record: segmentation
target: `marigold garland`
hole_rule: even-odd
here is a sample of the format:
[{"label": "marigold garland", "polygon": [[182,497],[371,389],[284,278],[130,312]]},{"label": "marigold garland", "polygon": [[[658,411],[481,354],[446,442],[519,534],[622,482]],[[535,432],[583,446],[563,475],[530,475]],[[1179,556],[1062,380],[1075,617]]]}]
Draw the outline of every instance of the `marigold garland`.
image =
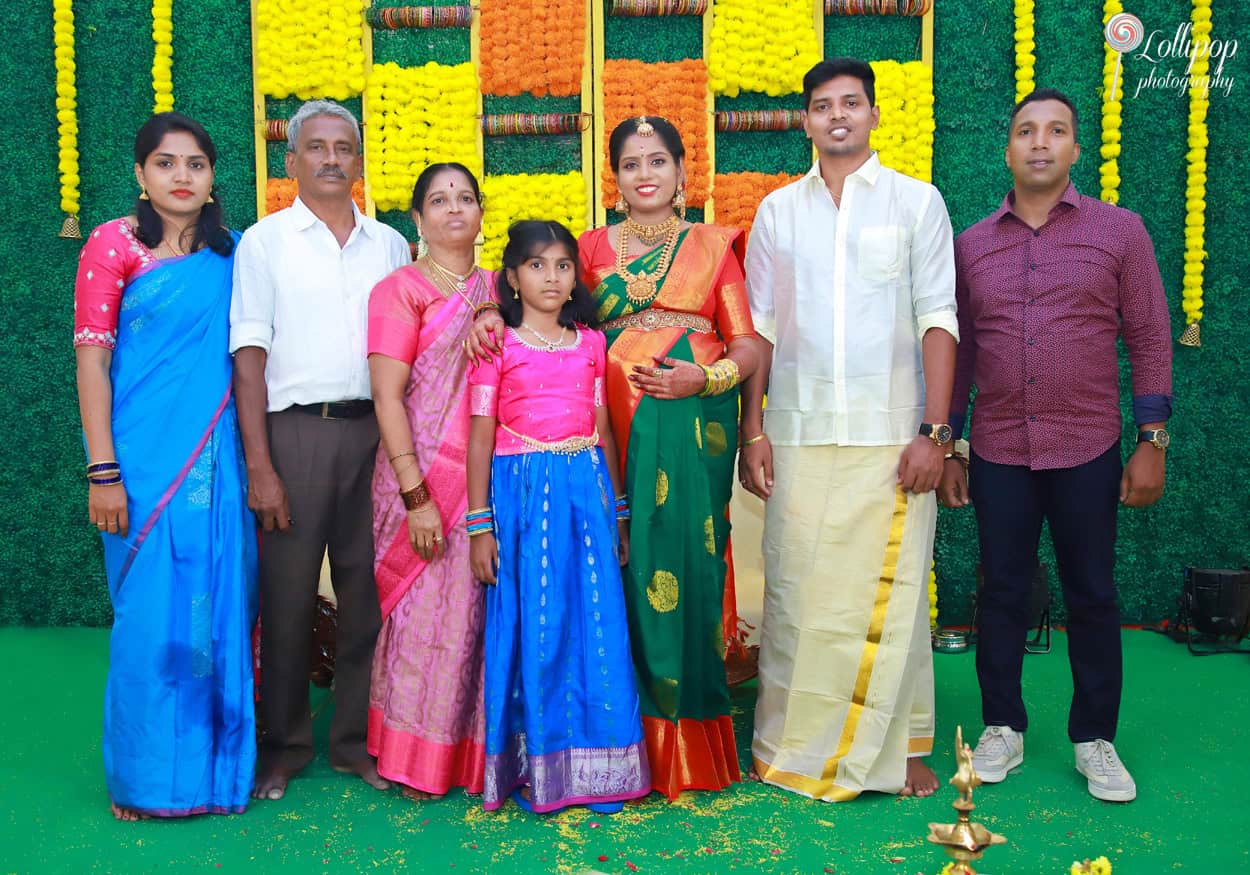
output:
[{"label": "marigold garland", "polygon": [[1035,67],[1034,4],[1033,0],[1015,0],[1014,8],[1015,28],[1014,36],[1015,42],[1016,78],[1016,103],[1035,90]]},{"label": "marigold garland", "polygon": [[362,93],[365,77],[365,60],[362,41],[364,0],[256,0],[256,44],[254,50],[258,88],[262,94],[278,98],[293,96],[305,99],[317,97],[343,100]]},{"label": "marigold garland", "polygon": [[[1104,41],[1103,98],[1101,114],[1102,122],[1100,157],[1101,200],[1117,205],[1120,180],[1118,169],[1118,157],[1121,151],[1122,98],[1124,78],[1120,77],[1115,89],[1116,94],[1112,94],[1113,84],[1116,84],[1116,69],[1122,55]],[[1103,22],[1104,26],[1115,16],[1123,12],[1122,0],[1107,0],[1104,4]]]},{"label": "marigold garland", "polygon": [[1112,875],[1112,867],[1110,862],[1106,856],[1101,856],[1092,861],[1088,860],[1081,862],[1073,862],[1071,866],[1069,875]]},{"label": "marigold garland", "polygon": [[935,560],[931,562],[928,583],[928,602],[929,624],[931,633],[937,629],[938,615],[938,594],[936,570]]},{"label": "marigold garland", "polygon": [[577,236],[587,228],[587,202],[584,178],[578,170],[564,174],[521,174],[486,176],[481,183],[486,206],[483,223],[484,244],[480,257],[481,266],[495,271],[500,267],[508,229],[513,222],[525,219],[556,220]]},{"label": "marigold garland", "polygon": [[771,192],[800,178],[799,175],[740,172],[715,175],[713,190],[717,224],[741,229],[749,235],[755,215],[761,201]]},{"label": "marigold garland", "polygon": [[876,78],[876,102],[880,115],[879,126],[870,136],[870,146],[878,152],[882,164],[895,170],[926,182],[932,182],[932,164],[935,124],[933,107],[934,101],[931,69],[922,62],[873,61],[871,65]]},{"label": "marigold garland", "polygon": [[478,84],[472,63],[449,66],[430,62],[420,67],[405,68],[393,63],[374,65],[366,86],[369,115],[366,122],[365,162],[373,199],[380,210],[408,209],[417,176],[427,164],[448,161],[461,162],[481,179],[483,163],[476,147],[480,122],[477,116]]},{"label": "marigold garland", "polygon": [[1203,288],[1204,262],[1207,256],[1205,248],[1205,203],[1208,137],[1206,120],[1209,107],[1208,90],[1209,52],[1199,51],[1197,47],[1209,44],[1212,28],[1211,0],[1192,0],[1192,39],[1194,47],[1190,73],[1186,203],[1184,272],[1182,284],[1182,306],[1188,322],[1180,340],[1185,345],[1200,346],[1199,324],[1203,314]]},{"label": "marigold garland", "polygon": [[[298,181],[290,178],[271,178],[266,181],[266,216],[290,206],[298,194]],[[352,197],[359,209],[363,212],[365,208],[364,180],[357,180],[352,187]]]},{"label": "marigold garland", "polygon": [[61,233],[62,237],[81,238],[77,219],[80,207],[79,182],[78,122],[76,112],[74,17],[71,0],[53,0],[54,40],[54,55],[56,71],[56,112],[58,124],[58,168],[60,179],[60,207],[66,214]]},{"label": "marigold garland", "polygon": [[152,33],[154,44],[154,54],[152,66],[152,82],[154,97],[153,113],[172,111],[174,105],[172,75],[173,46],[172,0],[152,0]]},{"label": "marigold garland", "polygon": [[605,62],[602,80],[605,121],[603,149],[603,192],[606,204],[614,204],[619,196],[608,157],[608,138],[615,126],[628,117],[642,115],[661,116],[671,122],[680,133],[685,150],[686,184],[685,192],[688,205],[701,208],[707,200],[711,178],[708,143],[707,68],[701,59],[689,59],[677,62],[649,63],[633,60],[610,59]]},{"label": "marigold garland", "polygon": [[717,0],[713,7],[713,19],[707,60],[711,87],[714,94],[735,97],[742,91],[763,92],[773,97],[802,92],[802,77],[821,57],[810,0]]},{"label": "marigold garland", "polygon": [[515,96],[527,91],[535,96],[572,96],[580,93],[586,35],[585,4],[582,0],[482,0],[480,7],[480,59],[479,72],[483,94]]}]

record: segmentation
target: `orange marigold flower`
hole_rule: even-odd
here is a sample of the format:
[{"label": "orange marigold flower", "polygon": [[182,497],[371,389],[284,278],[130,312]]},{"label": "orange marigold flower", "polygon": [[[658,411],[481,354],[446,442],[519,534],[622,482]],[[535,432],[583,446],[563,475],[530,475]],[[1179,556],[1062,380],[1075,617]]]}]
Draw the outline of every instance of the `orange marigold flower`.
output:
[{"label": "orange marigold flower", "polygon": [[686,199],[689,206],[702,207],[709,197],[710,175],[708,140],[709,119],[707,103],[708,77],[706,65],[702,60],[690,59],[678,62],[650,63],[633,60],[610,59],[605,62],[603,82],[605,122],[603,192],[606,203],[615,203],[619,194],[607,155],[609,136],[618,123],[632,116],[645,115],[660,116],[671,122],[679,132],[686,150]]}]

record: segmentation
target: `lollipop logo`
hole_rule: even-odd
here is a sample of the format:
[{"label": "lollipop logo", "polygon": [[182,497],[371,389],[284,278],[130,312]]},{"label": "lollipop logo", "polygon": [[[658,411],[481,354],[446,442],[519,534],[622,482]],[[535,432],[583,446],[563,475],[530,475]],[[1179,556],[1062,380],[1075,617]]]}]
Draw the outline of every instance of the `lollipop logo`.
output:
[{"label": "lollipop logo", "polygon": [[1105,39],[1108,45],[1115,51],[1121,54],[1127,53],[1138,47],[1144,39],[1144,30],[1141,20],[1129,13],[1119,13],[1108,20],[1104,30]]}]

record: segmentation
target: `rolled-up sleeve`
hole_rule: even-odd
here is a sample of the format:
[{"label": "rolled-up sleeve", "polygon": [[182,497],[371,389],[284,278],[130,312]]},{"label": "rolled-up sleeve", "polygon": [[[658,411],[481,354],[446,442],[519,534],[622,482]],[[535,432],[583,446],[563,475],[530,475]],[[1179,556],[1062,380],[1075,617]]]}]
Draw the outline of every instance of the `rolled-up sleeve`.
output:
[{"label": "rolled-up sleeve", "polygon": [[918,336],[922,337],[929,329],[940,328],[959,341],[959,329],[956,314],[953,236],[949,216],[943,200],[936,188],[930,186],[928,199],[919,213],[913,233],[911,252],[912,301]]},{"label": "rolled-up sleeve", "polygon": [[262,241],[254,229],[243,234],[236,250],[233,269],[233,285],[230,312],[230,328],[229,349],[232,354],[242,347],[253,346],[270,352],[273,336],[274,304],[275,293]]},{"label": "rolled-up sleeve", "polygon": [[774,250],[772,220],[772,210],[769,200],[765,199],[758,208],[748,242],[745,260],[746,286],[748,302],[755,331],[771,344],[776,344],[776,324],[773,283],[774,279]]}]

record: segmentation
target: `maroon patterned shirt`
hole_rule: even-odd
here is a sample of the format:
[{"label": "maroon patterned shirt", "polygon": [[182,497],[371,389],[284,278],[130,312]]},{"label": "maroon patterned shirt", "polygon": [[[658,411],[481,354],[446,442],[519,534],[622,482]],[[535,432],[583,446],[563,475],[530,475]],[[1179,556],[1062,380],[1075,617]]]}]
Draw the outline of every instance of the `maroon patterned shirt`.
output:
[{"label": "maroon patterned shirt", "polygon": [[1172,347],[1169,311],[1151,240],[1138,214],[1079,194],[1071,184],[1044,224],[1035,231],[1013,212],[1014,193],[1009,193],[998,210],[961,233],[955,241],[956,291],[960,336],[950,424],[961,433],[972,383],[978,386],[969,443],[979,457],[999,464],[1027,466],[1034,470],[1075,467],[1100,456],[1121,437],[1117,340],[1122,334],[1131,366],[1135,417],[1139,423],[1165,421],[1170,413]]}]

